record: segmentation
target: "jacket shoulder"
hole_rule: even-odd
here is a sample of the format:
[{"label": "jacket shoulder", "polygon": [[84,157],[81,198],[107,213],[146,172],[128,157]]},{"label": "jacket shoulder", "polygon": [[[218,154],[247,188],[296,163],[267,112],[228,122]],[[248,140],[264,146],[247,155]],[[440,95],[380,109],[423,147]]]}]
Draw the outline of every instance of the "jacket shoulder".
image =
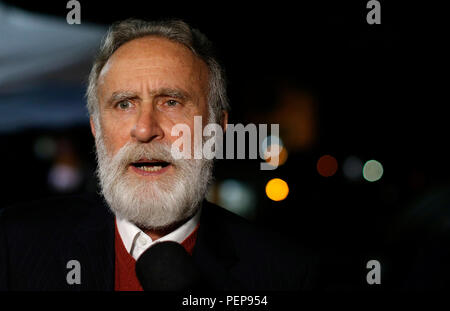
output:
[{"label": "jacket shoulder", "polygon": [[[60,197],[23,203],[4,209],[0,215],[0,290],[70,290],[93,289],[110,289],[112,284],[114,252],[114,235],[113,214],[98,199],[83,195],[77,196]],[[97,271],[83,274],[84,281],[77,287],[70,286],[66,281],[67,263],[75,258],[82,264],[84,271]]]},{"label": "jacket shoulder", "polygon": [[208,206],[206,211],[208,220],[220,224],[227,235],[232,240],[233,244],[239,248],[245,248],[250,243],[259,250],[275,249],[286,250],[285,252],[301,250],[306,254],[311,253],[311,252],[301,246],[301,242],[284,235],[275,231],[270,228],[266,228],[258,224],[252,222],[234,213],[214,204],[208,202]]},{"label": "jacket shoulder", "polygon": [[297,241],[272,230],[253,223],[244,218],[216,205],[209,203],[205,212],[206,216],[219,230],[215,236],[224,243],[230,245],[229,249],[234,251],[238,261],[235,267],[235,275],[252,275],[255,284],[249,284],[249,287],[257,289],[311,289],[316,287],[318,261],[318,257],[310,250],[302,245],[301,241]]},{"label": "jacket shoulder", "polygon": [[94,216],[99,216],[112,215],[107,206],[103,203],[101,198],[94,195],[75,195],[71,196],[65,196],[49,198],[20,203],[3,209],[0,213],[0,218],[3,226],[19,226],[25,229],[37,225],[42,228],[48,225],[54,228],[56,226],[66,226],[71,223],[81,222],[90,220]]}]

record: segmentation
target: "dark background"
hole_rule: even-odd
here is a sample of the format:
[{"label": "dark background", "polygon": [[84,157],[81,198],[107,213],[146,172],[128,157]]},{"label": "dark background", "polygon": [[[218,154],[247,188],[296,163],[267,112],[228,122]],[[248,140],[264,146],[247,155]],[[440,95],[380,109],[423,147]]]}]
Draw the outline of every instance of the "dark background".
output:
[{"label": "dark background", "polygon": [[[321,255],[336,283],[350,289],[373,288],[366,284],[366,261],[377,258],[382,264],[382,288],[401,288],[409,277],[420,251],[427,241],[446,235],[449,222],[447,198],[450,167],[447,144],[448,120],[445,107],[449,101],[443,92],[447,84],[444,68],[443,31],[438,14],[444,8],[381,0],[381,25],[367,25],[367,1],[316,1],[233,3],[228,1],[159,3],[152,1],[128,1],[106,2],[81,1],[81,22],[108,25],[115,21],[131,17],[150,19],[174,17],[183,19],[206,34],[214,43],[227,74],[229,96],[232,108],[229,123],[280,123],[281,134],[292,138],[286,144],[289,155],[286,163],[273,171],[259,171],[260,160],[219,160],[216,167],[216,183],[229,179],[238,180],[253,192],[253,211],[248,218],[262,225],[291,236]],[[0,135],[3,156],[1,208],[17,202],[57,195],[95,191],[93,140],[87,123],[64,129],[32,128]],[[48,172],[57,159],[38,159],[33,152],[36,140],[44,135],[58,142],[59,160],[77,166],[82,174],[82,182],[68,191],[55,190],[48,182]],[[376,158],[383,165],[384,173],[381,179],[372,183],[360,178],[355,181],[344,177],[342,164],[350,155],[365,161]],[[65,19],[67,12],[66,1],[4,1],[26,10]],[[291,192],[285,200],[278,202],[268,200],[264,190],[267,181],[277,176],[288,183]],[[326,153],[337,158],[338,170],[331,178],[319,175],[316,168],[317,160]],[[305,108],[310,115],[296,124],[289,115],[303,114]],[[84,105],[83,94],[79,94],[80,105]]]}]

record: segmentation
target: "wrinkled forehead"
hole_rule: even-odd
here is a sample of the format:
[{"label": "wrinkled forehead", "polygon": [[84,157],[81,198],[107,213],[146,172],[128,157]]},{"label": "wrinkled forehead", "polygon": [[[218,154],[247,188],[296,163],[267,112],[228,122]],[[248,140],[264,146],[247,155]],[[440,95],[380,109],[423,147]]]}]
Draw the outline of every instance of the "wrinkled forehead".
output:
[{"label": "wrinkled forehead", "polygon": [[163,38],[155,37],[145,37],[130,41],[118,48],[105,64],[100,73],[98,81],[100,88],[106,89],[118,87],[119,85],[143,82],[159,84],[165,83],[170,84],[175,84],[180,87],[190,88],[194,92],[206,93],[208,84],[208,69],[204,61],[193,54],[191,50],[182,44],[173,42]]}]

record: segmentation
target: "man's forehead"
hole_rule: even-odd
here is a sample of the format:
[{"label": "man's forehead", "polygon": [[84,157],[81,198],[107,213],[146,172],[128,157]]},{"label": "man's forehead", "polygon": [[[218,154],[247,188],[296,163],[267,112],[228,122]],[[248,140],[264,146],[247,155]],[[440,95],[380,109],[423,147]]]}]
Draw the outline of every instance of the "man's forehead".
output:
[{"label": "man's forehead", "polygon": [[194,55],[189,49],[181,44],[172,42],[166,39],[149,37],[145,37],[128,42],[119,48],[109,59],[101,71],[99,77],[99,85],[102,85],[112,75],[114,79],[118,78],[137,77],[142,76],[143,78],[148,77],[166,75],[180,79],[195,80],[201,83],[207,80],[208,71],[205,63]]},{"label": "man's forehead", "polygon": [[186,47],[182,44],[170,41],[168,39],[151,37],[145,37],[132,40],[119,47],[110,57],[102,70],[101,74],[107,73],[111,67],[122,67],[127,68],[132,65],[135,68],[144,68],[150,66],[178,67],[182,68],[185,67],[200,70],[204,69],[205,64]]}]

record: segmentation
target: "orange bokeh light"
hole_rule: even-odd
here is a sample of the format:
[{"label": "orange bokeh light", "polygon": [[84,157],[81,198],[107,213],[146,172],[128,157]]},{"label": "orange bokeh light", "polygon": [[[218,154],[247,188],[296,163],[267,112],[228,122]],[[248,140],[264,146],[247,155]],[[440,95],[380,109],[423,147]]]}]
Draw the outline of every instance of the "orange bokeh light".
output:
[{"label": "orange bokeh light", "polygon": [[269,181],[266,185],[266,193],[269,198],[274,201],[279,201],[284,200],[287,196],[289,192],[289,188],[286,182],[283,180],[279,178],[274,178]]},{"label": "orange bokeh light", "polygon": [[282,146],[278,145],[278,150],[280,150],[279,154],[272,157],[270,157],[271,149],[271,147],[274,145],[269,145],[265,154],[265,159],[267,163],[275,167],[283,165],[286,161],[288,156],[287,149]]}]

